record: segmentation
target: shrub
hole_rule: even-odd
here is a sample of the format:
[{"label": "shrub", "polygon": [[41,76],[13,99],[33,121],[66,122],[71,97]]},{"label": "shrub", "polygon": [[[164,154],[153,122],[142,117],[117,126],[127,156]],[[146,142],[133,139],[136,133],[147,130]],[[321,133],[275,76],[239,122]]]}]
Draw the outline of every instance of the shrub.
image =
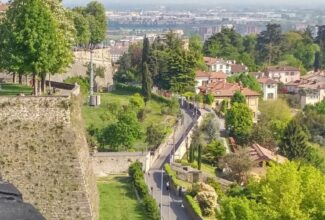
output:
[{"label": "shrub", "polygon": [[202,217],[202,214],[201,209],[198,202],[192,197],[190,195],[186,195],[185,198],[186,200],[189,204],[195,213],[197,215]]},{"label": "shrub", "polygon": [[206,183],[212,187],[213,189],[214,187],[215,193],[216,191],[218,197],[218,201],[221,200],[224,195],[224,193],[222,189],[221,184],[214,179],[215,178],[208,177]]},{"label": "shrub", "polygon": [[156,202],[149,193],[148,188],[144,180],[144,174],[142,170],[142,164],[138,161],[130,165],[128,172],[132,182],[139,195],[139,196],[142,200],[143,205],[145,209],[147,216],[150,220],[159,220],[160,218],[159,209]]},{"label": "shrub", "polygon": [[214,189],[210,185],[203,183],[199,183],[199,190],[195,198],[198,202],[201,209],[203,215],[206,216],[213,216],[215,213],[215,209],[217,206],[217,195]]}]

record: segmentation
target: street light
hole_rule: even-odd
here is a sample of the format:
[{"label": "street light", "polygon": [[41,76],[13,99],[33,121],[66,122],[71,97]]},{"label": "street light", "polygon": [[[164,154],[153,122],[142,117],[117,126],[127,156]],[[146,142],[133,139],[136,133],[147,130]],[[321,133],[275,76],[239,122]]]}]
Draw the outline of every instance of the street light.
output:
[{"label": "street light", "polygon": [[161,172],[161,196],[160,201],[161,199],[160,204],[160,219],[162,219],[162,209],[163,203],[162,205],[163,190],[163,175],[164,171],[162,167]]}]

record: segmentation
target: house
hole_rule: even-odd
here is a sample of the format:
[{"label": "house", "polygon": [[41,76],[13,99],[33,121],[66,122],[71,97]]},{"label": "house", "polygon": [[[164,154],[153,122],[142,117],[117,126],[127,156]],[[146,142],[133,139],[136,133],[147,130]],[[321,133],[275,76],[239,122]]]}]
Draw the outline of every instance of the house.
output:
[{"label": "house", "polygon": [[6,12],[9,7],[9,4],[4,4],[0,2],[0,17]]},{"label": "house", "polygon": [[257,79],[261,86],[263,91],[263,100],[276,100],[278,95],[278,88],[277,83],[276,81],[266,77],[262,77],[262,78]]},{"label": "house", "polygon": [[237,64],[235,60],[225,60],[221,58],[204,57],[204,60],[209,69],[209,71],[218,72],[222,72],[227,74],[228,75],[240,73],[247,73],[248,71],[248,67],[242,64]]},{"label": "house", "polygon": [[252,161],[260,167],[262,167],[271,161],[282,164],[283,162],[284,164],[287,160],[288,159],[284,157],[275,153],[270,150],[263,147],[256,143],[254,144],[248,148],[248,152],[250,160]]},{"label": "house", "polygon": [[231,65],[231,74],[247,73],[248,73],[248,67],[243,64],[235,64],[237,63]]},{"label": "house", "polygon": [[201,93],[206,94],[211,93],[215,98],[213,105],[213,107],[219,109],[221,106],[224,100],[228,101],[229,102],[235,93],[236,91],[240,91],[246,98],[246,101],[248,106],[252,111],[254,115],[254,119],[255,123],[257,121],[258,111],[258,103],[260,94],[248,88],[243,87],[237,83],[230,83],[219,81],[221,82],[212,82],[205,85],[201,86],[198,88]]},{"label": "house", "polygon": [[325,99],[325,72],[313,72],[305,76],[302,76],[300,80],[297,80],[289,83],[285,85],[285,92],[287,92],[295,95],[302,108],[306,105],[311,104],[315,104]]},{"label": "house", "polygon": [[195,87],[196,93],[198,93],[200,92],[199,87],[204,86],[210,83],[215,82],[225,82],[227,77],[225,73],[221,72],[213,72],[197,71],[196,74],[196,79],[195,77],[196,82],[196,86]]},{"label": "house", "polygon": [[300,72],[299,68],[287,66],[268,66],[265,73],[266,77],[270,78],[278,82],[280,82],[284,84],[286,84],[293,81],[300,80]]},{"label": "house", "polygon": [[307,104],[313,105],[322,101],[323,100],[325,100],[325,82],[315,82],[311,84],[306,84],[300,85],[297,87],[301,90],[299,90],[300,102],[301,108],[304,108]]},{"label": "house", "polygon": [[232,73],[231,69],[231,65],[235,64],[235,61],[227,61],[222,59],[209,57],[204,57],[204,60],[206,64],[208,67],[209,71],[216,72],[222,72],[230,75]]}]

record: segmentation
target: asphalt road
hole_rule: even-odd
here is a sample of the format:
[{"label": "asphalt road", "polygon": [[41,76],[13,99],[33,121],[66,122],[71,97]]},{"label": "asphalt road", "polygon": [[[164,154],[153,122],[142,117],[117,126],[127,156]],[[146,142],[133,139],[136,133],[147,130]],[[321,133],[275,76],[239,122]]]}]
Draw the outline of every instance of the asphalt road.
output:
[{"label": "asphalt road", "polygon": [[[158,204],[162,206],[162,220],[190,220],[190,218],[187,214],[185,210],[182,206],[182,201],[181,197],[175,195],[171,195],[166,189],[166,183],[168,180],[168,176],[164,174],[162,175],[162,169],[165,162],[169,162],[171,156],[170,156],[173,151],[173,140],[169,140],[169,144],[162,152],[160,156],[153,165],[149,172],[150,175],[146,174],[147,181],[149,188],[153,187],[152,193]],[[193,121],[192,114],[189,112],[182,110],[182,113],[184,117],[183,123],[180,123],[175,134],[175,143],[177,143],[182,137]],[[162,177],[163,175],[163,179],[162,190],[161,192],[161,184]]]}]

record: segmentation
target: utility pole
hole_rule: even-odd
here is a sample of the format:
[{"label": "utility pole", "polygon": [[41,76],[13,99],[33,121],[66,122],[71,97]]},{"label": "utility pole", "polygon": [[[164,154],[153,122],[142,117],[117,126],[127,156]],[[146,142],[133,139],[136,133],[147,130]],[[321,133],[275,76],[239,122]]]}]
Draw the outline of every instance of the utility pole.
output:
[{"label": "utility pole", "polygon": [[162,202],[163,198],[162,200],[163,196],[163,175],[164,171],[162,167],[161,172],[161,196],[160,201],[161,199],[160,204],[160,219],[162,219],[162,215],[163,201]]},{"label": "utility pole", "polygon": [[94,80],[93,65],[93,51],[91,48],[90,53],[90,99],[91,101],[94,91]]}]

